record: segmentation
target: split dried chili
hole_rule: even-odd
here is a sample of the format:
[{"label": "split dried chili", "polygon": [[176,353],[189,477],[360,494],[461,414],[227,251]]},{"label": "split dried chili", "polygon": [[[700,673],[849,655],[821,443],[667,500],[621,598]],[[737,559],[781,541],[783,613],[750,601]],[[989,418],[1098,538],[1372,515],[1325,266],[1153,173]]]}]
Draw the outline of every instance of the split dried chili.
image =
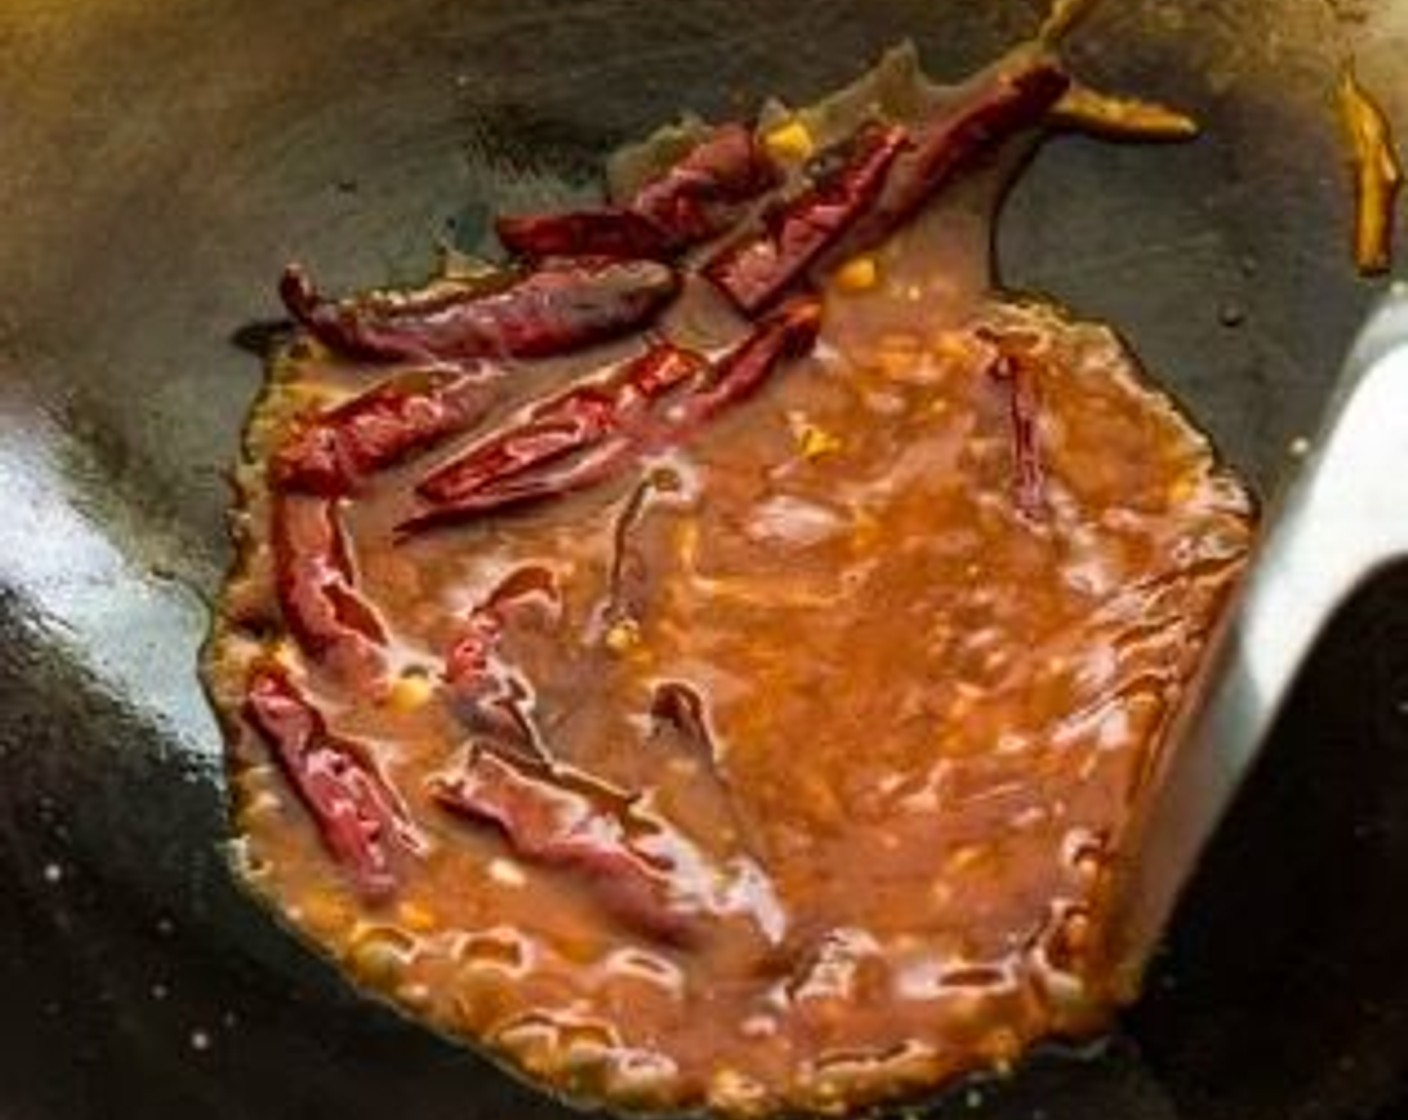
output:
[{"label": "split dried chili", "polygon": [[531,689],[499,655],[499,646],[512,614],[535,607],[554,615],[561,609],[560,591],[553,573],[543,566],[530,565],[511,572],[484,600],[469,611],[445,660],[444,679],[459,712],[473,731],[522,752],[541,754],[537,733],[530,718]]},{"label": "split dried chili", "polygon": [[495,290],[469,284],[441,284],[423,296],[372,297],[336,302],[320,297],[304,270],[290,264],[280,284],[280,293],[290,314],[319,340],[337,352],[361,359],[388,361],[459,361],[487,358],[536,358],[562,354],[645,327],[679,291],[679,277],[670,266],[652,261],[585,257],[568,261],[548,262]]},{"label": "split dried chili", "polygon": [[861,217],[879,195],[889,169],[908,142],[901,127],[870,126],[850,142],[843,163],[795,199],[766,216],[763,228],[752,236],[724,248],[704,265],[702,272],[744,312],[752,316],[776,301],[812,268],[824,253]]},{"label": "split dried chili", "polygon": [[1020,513],[1031,519],[1041,519],[1048,511],[1045,474],[1039,436],[1040,400],[1035,367],[1020,350],[998,341],[999,352],[989,369],[990,374],[1006,390],[1015,477],[1013,489],[1015,504]]},{"label": "split dried chili", "polygon": [[739,221],[751,203],[780,182],[780,170],[749,128],[739,123],[722,125],[661,176],[645,184],[626,205],[565,213],[502,217],[497,224],[498,239],[511,251],[531,258],[596,255],[661,259],[716,237]]},{"label": "split dried chili", "polygon": [[881,192],[829,257],[836,259],[877,247],[921,209],[939,191],[1005,138],[1041,123],[1072,82],[1055,58],[1036,53],[981,78],[969,93],[911,132],[912,143],[894,162]]},{"label": "split dried chili", "polygon": [[706,901],[692,894],[680,875],[680,858],[701,859],[684,839],[638,806],[638,799],[576,772],[474,746],[461,772],[432,783],[431,794],[443,808],[470,821],[495,827],[520,859],[577,873],[603,907],[625,924],[653,938],[672,944],[689,943],[700,935],[699,915]]},{"label": "split dried chili", "polygon": [[278,487],[337,498],[355,490],[363,478],[419,452],[429,450],[447,437],[469,428],[483,416],[493,396],[485,376],[456,371],[418,370],[388,380],[345,403],[299,423],[272,459],[273,478]]},{"label": "split dried chili", "polygon": [[701,425],[712,420],[722,412],[750,398],[771,376],[779,364],[806,356],[814,346],[821,330],[822,310],[820,302],[810,297],[798,297],[785,304],[758,322],[744,340],[713,366],[711,374],[703,384],[670,405],[655,435],[659,442],[671,445],[683,441]]},{"label": "split dried chili", "polygon": [[665,231],[675,249],[709,240],[733,225],[741,215],[740,208],[781,182],[780,170],[749,127],[734,122],[720,127],[661,177],[646,184],[631,201],[631,208]]},{"label": "split dried chili", "polygon": [[351,559],[338,519],[338,500],[293,494],[274,497],[271,534],[279,602],[287,624],[303,649],[334,673],[360,686],[373,686],[385,678],[387,634],[377,614],[356,589]]},{"label": "split dried chili", "polygon": [[411,529],[544,498],[594,484],[629,459],[651,404],[702,374],[707,363],[698,355],[661,342],[607,377],[589,380],[529,409],[523,420],[481,442],[419,482],[416,493],[430,505],[428,512],[404,526]]},{"label": "split dried chili", "polygon": [[256,668],[249,678],[244,716],[270,745],[279,768],[313,818],[326,848],[349,874],[358,892],[368,899],[382,899],[394,892],[397,882],[395,865],[399,854],[417,852],[424,842],[395,794],[370,761],[366,746],[331,733],[321,712],[298,690],[281,669],[266,666]]},{"label": "split dried chili", "polygon": [[782,361],[803,356],[811,349],[820,329],[820,305],[814,300],[797,300],[760,322],[741,344],[713,366],[693,354],[665,344],[658,345],[611,378],[582,384],[530,411],[526,421],[473,448],[422,481],[416,489],[429,508],[400,526],[403,533],[585,489],[619,473],[642,455],[677,445],[722,411],[750,397]]},{"label": "split dried chili", "polygon": [[611,627],[621,625],[638,625],[647,603],[648,566],[635,538],[652,505],[662,496],[679,493],[685,484],[678,471],[662,465],[648,471],[628,497],[613,526],[611,558],[607,578],[607,597],[601,613],[601,621],[609,632]]}]

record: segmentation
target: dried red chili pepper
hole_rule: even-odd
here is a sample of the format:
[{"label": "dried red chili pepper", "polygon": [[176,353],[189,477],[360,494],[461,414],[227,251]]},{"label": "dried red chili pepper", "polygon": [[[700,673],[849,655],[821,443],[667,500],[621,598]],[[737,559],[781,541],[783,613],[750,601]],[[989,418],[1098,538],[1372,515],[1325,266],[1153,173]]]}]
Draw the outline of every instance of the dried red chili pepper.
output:
[{"label": "dried red chili pepper", "polygon": [[745,240],[725,247],[703,266],[703,273],[745,313],[755,314],[780,298],[864,213],[879,195],[889,169],[908,142],[903,128],[871,126],[851,141],[843,163],[798,197],[766,216],[763,229]]},{"label": "dried red chili pepper", "polygon": [[663,730],[666,743],[673,742],[676,749],[682,749],[702,767],[698,780],[712,787],[734,833],[743,840],[745,850],[758,850],[762,847],[755,824],[739,807],[737,796],[721,767],[721,755],[712,730],[704,696],[692,685],[683,681],[666,680],[655,683],[649,711],[657,738]]},{"label": "dried red chili pepper", "polygon": [[1022,354],[1004,348],[989,368],[990,374],[1006,387],[1015,472],[1014,495],[1018,510],[1028,518],[1039,519],[1045,516],[1047,509],[1044,468],[1040,449],[1038,432],[1040,405],[1035,371]]},{"label": "dried red chili pepper", "polygon": [[397,796],[373,766],[363,745],[331,734],[321,713],[278,668],[256,667],[249,680],[244,712],[246,719],[271,744],[277,764],[313,818],[329,852],[346,868],[359,892],[369,899],[382,899],[396,890],[396,853],[415,853],[425,845]]},{"label": "dried red chili pepper", "polygon": [[743,206],[781,182],[781,171],[749,127],[734,122],[720,127],[661,177],[646,184],[631,201],[631,208],[665,231],[675,249],[709,240],[734,224],[741,215]]},{"label": "dried red chili pepper", "polygon": [[757,323],[749,335],[713,367],[712,374],[704,384],[670,404],[655,437],[656,443],[675,444],[688,437],[699,426],[712,420],[721,412],[753,396],[782,361],[801,359],[811,351],[820,332],[822,315],[821,303],[812,297],[798,297],[785,304]]},{"label": "dried red chili pepper", "polygon": [[492,591],[490,595],[467,614],[461,632],[446,658],[444,679],[460,711],[474,731],[493,737],[497,742],[528,753],[541,754],[538,737],[527,710],[532,694],[519,676],[499,658],[497,650],[512,612],[535,605],[555,615],[561,608],[560,591],[551,570],[535,565],[516,569]]},{"label": "dried red chili pepper", "polygon": [[495,227],[500,242],[511,252],[535,259],[570,256],[600,256],[651,259],[663,259],[673,252],[670,236],[650,220],[628,208],[605,207],[595,210],[499,217]]},{"label": "dried red chili pepper", "polygon": [[445,438],[471,426],[481,418],[491,401],[491,390],[485,376],[445,370],[415,371],[387,380],[355,398],[297,425],[272,459],[273,479],[280,488],[336,497],[352,492],[366,475],[392,465],[414,453],[430,449]]},{"label": "dried red chili pepper", "polygon": [[1070,86],[1072,80],[1055,59],[1035,53],[984,76],[969,93],[911,132],[911,146],[895,160],[882,189],[859,221],[839,242],[824,264],[878,246],[926,204],[932,196],[1001,140],[1040,122]]},{"label": "dried red chili pepper", "polygon": [[[433,508],[401,527],[411,530],[588,486],[611,473],[632,455],[633,439],[652,404],[686,382],[701,375],[707,364],[701,357],[662,342],[606,377],[586,381],[530,409],[523,421],[489,438],[423,479],[416,490]],[[559,472],[544,471],[576,455],[574,462]]]},{"label": "dried red chili pepper", "polygon": [[614,475],[645,453],[677,445],[724,409],[738,403],[756,391],[783,359],[802,357],[814,343],[820,328],[820,306],[815,300],[797,300],[760,322],[748,337],[716,365],[709,366],[698,357],[662,343],[612,377],[579,386],[531,411],[525,422],[484,442],[420,482],[417,491],[431,508],[397,527],[409,532],[584,489]]},{"label": "dried red chili pepper", "polygon": [[656,684],[653,690],[650,711],[652,718],[669,725],[696,752],[711,765],[716,761],[716,750],[705,711],[703,698],[693,686],[681,681],[663,681]]},{"label": "dried red chili pepper", "polygon": [[381,297],[335,302],[320,297],[303,269],[290,264],[281,281],[280,294],[293,317],[328,347],[353,357],[374,360],[451,361],[494,357],[535,358],[564,353],[641,328],[677,294],[680,279],[669,266],[656,262],[585,257],[548,263],[494,291],[471,285],[441,285],[424,296]]},{"label": "dried red chili pepper", "polygon": [[386,633],[374,610],[356,591],[349,553],[338,522],[336,500],[302,495],[275,496],[271,531],[278,595],[286,622],[302,647],[334,672],[360,685],[371,685],[384,678]]},{"label": "dried red chili pepper", "polygon": [[606,629],[622,623],[638,623],[646,605],[648,570],[643,556],[633,539],[653,502],[663,495],[679,493],[685,482],[676,470],[665,466],[656,466],[645,475],[630,494],[613,527],[611,559],[607,577],[607,598],[601,613],[601,621]]},{"label": "dried red chili pepper", "polygon": [[660,259],[717,236],[736,223],[752,201],[779,183],[781,171],[748,127],[735,123],[721,126],[673,167],[641,188],[627,205],[572,212],[500,218],[496,227],[500,240],[510,251],[530,257],[598,255]]},{"label": "dried red chili pepper", "polygon": [[638,799],[578,773],[475,746],[459,776],[434,782],[430,792],[439,805],[461,817],[497,828],[519,858],[580,874],[606,909],[629,926],[666,943],[683,944],[694,940],[702,933],[698,919],[708,900],[697,895],[684,863],[703,866],[703,857],[681,836],[639,808]]}]

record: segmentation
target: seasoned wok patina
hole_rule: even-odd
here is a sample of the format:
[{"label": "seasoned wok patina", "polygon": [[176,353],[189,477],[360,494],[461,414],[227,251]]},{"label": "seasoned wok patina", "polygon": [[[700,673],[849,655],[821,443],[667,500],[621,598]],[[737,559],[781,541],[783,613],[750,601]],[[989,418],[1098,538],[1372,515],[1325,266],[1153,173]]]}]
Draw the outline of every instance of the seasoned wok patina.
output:
[{"label": "seasoned wok patina", "polygon": [[[700,1106],[746,1115],[799,1107],[835,1111],[924,1090],[961,1071],[1009,1065],[1035,1038],[1098,1031],[1120,998],[1100,968],[1108,869],[1161,739],[1249,545],[1248,496],[1110,330],[992,287],[989,229],[1003,186],[1071,85],[1055,57],[1026,47],[958,90],[929,86],[904,51],[825,105],[691,138],[685,153],[637,152],[610,206],[563,216],[519,216],[499,228],[526,261],[493,283],[444,280],[423,293],[322,300],[295,270],[285,292],[306,329],[280,355],[249,429],[238,530],[241,552],[205,666],[230,732],[245,879],[370,988],[445,1031],[470,1038],[566,1094],[647,1108]],[[649,334],[603,341],[644,322]]]}]

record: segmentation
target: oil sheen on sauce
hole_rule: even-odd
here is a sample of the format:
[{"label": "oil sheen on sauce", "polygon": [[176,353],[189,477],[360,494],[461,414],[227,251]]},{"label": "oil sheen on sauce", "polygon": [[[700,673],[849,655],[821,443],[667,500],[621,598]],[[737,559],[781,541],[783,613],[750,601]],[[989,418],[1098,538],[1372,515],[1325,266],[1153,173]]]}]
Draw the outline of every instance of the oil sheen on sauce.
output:
[{"label": "oil sheen on sauce", "polygon": [[[845,1109],[922,1092],[961,1072],[1007,1067],[1038,1037],[1087,1035],[1107,1025],[1117,998],[1098,966],[1110,865],[1208,633],[1246,558],[1253,521],[1248,494],[1109,329],[994,290],[989,271],[990,221],[1006,166],[965,179],[916,224],[827,287],[820,345],[741,408],[617,481],[526,510],[401,540],[394,535],[425,462],[384,472],[342,511],[359,587],[392,636],[394,683],[374,698],[347,693],[282,633],[270,584],[269,494],[260,465],[294,411],[364,389],[372,375],[303,339],[284,355],[249,430],[241,560],[206,657],[207,682],[230,727],[241,872],[252,887],[367,989],[567,1095],[645,1109],[706,1106],[730,1114]],[[321,703],[335,732],[367,745],[419,838],[389,897],[369,903],[350,888],[258,735],[239,714],[248,665],[272,655]],[[552,590],[503,613],[495,654],[517,711],[528,710],[550,769],[477,755],[473,724],[437,677],[469,614],[512,582]],[[565,830],[552,852],[448,811],[443,794],[470,775],[512,796],[547,781]],[[523,371],[489,424],[544,389],[642,346],[629,341]],[[738,328],[716,297],[693,285],[666,326],[695,345],[720,346]],[[1013,424],[1033,423],[1040,475],[1036,509],[1025,506]],[[632,868],[579,854],[594,838],[632,851]],[[842,109],[804,118],[815,132],[847,125]]]}]

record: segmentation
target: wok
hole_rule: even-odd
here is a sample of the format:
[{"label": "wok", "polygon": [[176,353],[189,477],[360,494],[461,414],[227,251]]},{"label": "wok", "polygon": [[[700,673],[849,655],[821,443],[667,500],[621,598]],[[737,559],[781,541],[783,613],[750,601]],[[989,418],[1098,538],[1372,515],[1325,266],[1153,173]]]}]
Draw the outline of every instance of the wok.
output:
[{"label": "wok", "polygon": [[[896,39],[913,35],[933,73],[963,73],[1036,26],[1036,3],[920,0],[576,0],[184,0],[5,0],[0,5],[0,814],[0,1112],[9,1120],[201,1116],[356,1120],[397,1110],[420,1119],[549,1120],[567,1110],[354,992],[234,887],[220,851],[225,832],[219,737],[195,677],[195,657],[229,552],[222,524],[240,421],[260,381],[254,347],[275,312],[271,280],[296,254],[333,288],[422,277],[437,239],[473,250],[493,209],[559,202],[594,189],[601,155],[687,107],[721,117],[774,92],[799,101],[840,84]],[[1349,202],[1329,96],[1341,48],[1355,46],[1363,80],[1408,120],[1408,9],[1288,0],[1128,0],[1096,17],[1073,51],[1083,74],[1194,107],[1208,127],[1199,144],[1153,150],[1065,139],[1049,145],[1010,202],[1000,238],[1003,278],[1114,322],[1266,493],[1285,472],[1290,441],[1313,428],[1342,352],[1373,293],[1347,261]],[[1408,917],[1400,890],[1408,864],[1408,608],[1408,573],[1389,573],[1358,597],[1323,642],[1266,756],[1186,899],[1142,1001],[1098,1054],[1043,1053],[1002,1084],[967,1084],[924,1115],[1131,1120],[1391,1117],[1408,1107]]]}]

